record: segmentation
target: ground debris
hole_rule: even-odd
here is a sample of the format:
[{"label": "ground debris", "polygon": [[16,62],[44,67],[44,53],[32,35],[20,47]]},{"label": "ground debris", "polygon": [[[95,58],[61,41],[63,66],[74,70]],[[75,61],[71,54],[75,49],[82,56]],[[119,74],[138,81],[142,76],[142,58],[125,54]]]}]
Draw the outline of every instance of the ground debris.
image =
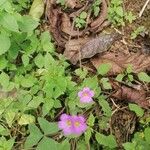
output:
[{"label": "ground debris", "polygon": [[123,72],[127,67],[129,64],[132,65],[133,72],[135,73],[139,73],[139,72],[148,70],[150,67],[150,56],[146,55],[147,54],[135,53],[125,54],[121,52],[111,53],[113,52],[107,52],[102,55],[100,55],[97,57],[92,58],[91,61],[95,68],[98,68],[101,64],[106,63],[110,63],[111,65],[112,66],[110,72],[109,70],[109,75],[116,75]]},{"label": "ground debris", "polygon": [[66,57],[66,58],[70,60],[72,64],[76,64],[80,58],[81,59],[90,58],[97,54],[107,51],[115,41],[121,38],[121,37],[122,36],[117,33],[113,33],[111,34],[101,35],[101,36],[94,38],[88,38],[83,39],[71,40],[66,43],[64,54]]},{"label": "ground debris", "polygon": [[112,87],[117,91],[111,95],[113,96],[111,97],[117,98],[119,100],[124,100],[128,102],[135,103],[142,107],[146,109],[150,108],[150,103],[148,99],[147,101],[147,94],[145,90],[141,87],[140,89],[136,89],[132,87],[129,87],[125,85],[122,85],[116,82],[111,82]]}]

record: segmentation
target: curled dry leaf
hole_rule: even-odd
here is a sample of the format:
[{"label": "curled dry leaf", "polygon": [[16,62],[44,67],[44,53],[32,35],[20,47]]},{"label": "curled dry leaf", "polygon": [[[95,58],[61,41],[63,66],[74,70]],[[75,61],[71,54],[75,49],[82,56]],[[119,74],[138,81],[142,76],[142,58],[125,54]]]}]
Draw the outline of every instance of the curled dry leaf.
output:
[{"label": "curled dry leaf", "polygon": [[75,31],[70,21],[70,20],[69,16],[65,13],[63,13],[61,18],[62,18],[61,30],[65,33],[73,37],[76,36],[81,36],[83,33],[80,31]]},{"label": "curled dry leaf", "polygon": [[150,106],[149,100],[146,99],[146,94],[147,94],[144,89],[142,89],[138,90],[130,87],[124,86],[126,85],[121,85],[114,82],[112,82],[112,87],[117,91],[111,96],[114,97],[120,100],[125,100],[132,103],[135,103],[144,108],[148,109]]},{"label": "curled dry leaf", "polygon": [[68,8],[72,8],[72,9],[76,7],[77,3],[77,0],[65,0],[65,3]]},{"label": "curled dry leaf", "polygon": [[106,20],[107,16],[108,12],[107,14],[108,10],[107,4],[106,0],[102,0],[102,4],[101,13],[100,15],[96,20],[91,23],[91,26],[92,30],[96,29],[97,28]]},{"label": "curled dry leaf", "polygon": [[[46,1],[46,15],[49,21],[50,27],[50,31],[53,35],[55,40],[56,41],[58,46],[64,48],[65,46],[66,41],[70,40],[71,39],[84,38],[85,35],[88,35],[88,37],[92,37],[90,36],[94,33],[92,32],[96,33],[102,30],[107,26],[110,24],[104,22],[107,18],[107,0],[102,0],[100,13],[98,17],[96,19],[92,17],[91,9],[93,2],[92,0],[81,2],[82,1],[73,0],[75,1],[69,0],[65,0],[65,3],[68,9],[67,10],[62,9],[62,7],[56,3],[57,2],[53,0],[51,1]],[[78,16],[84,11],[88,13],[88,17],[86,19],[86,26],[83,28],[79,30],[79,29],[75,27],[74,21],[76,17],[80,17]]]},{"label": "curled dry leaf", "polygon": [[69,59],[75,65],[80,58],[81,60],[86,58],[90,58],[99,53],[101,53],[108,50],[113,43],[115,41],[119,39],[120,39],[121,36],[117,33],[111,33],[113,34],[105,35],[101,35],[100,37],[94,38],[81,39],[75,40],[71,40],[67,42],[65,48],[66,48],[64,54],[68,60]]},{"label": "curled dry leaf", "polygon": [[91,60],[91,61],[95,68],[98,68],[101,64],[106,63],[110,63],[112,65],[111,69],[108,74],[111,75],[116,75],[123,72],[127,67],[130,63],[132,66],[133,72],[135,73],[139,73],[139,72],[148,70],[150,67],[150,56],[144,54],[136,53],[125,54],[121,52],[113,53],[107,52],[104,54],[99,56],[92,59]]}]

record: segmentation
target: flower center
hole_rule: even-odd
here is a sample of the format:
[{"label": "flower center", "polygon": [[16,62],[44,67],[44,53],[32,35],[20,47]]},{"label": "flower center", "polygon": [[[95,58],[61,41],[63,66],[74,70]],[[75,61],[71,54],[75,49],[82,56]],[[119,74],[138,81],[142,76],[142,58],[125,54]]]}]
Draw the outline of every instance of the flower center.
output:
[{"label": "flower center", "polygon": [[77,127],[81,126],[80,125],[80,122],[77,121],[73,124]]},{"label": "flower center", "polygon": [[88,96],[88,93],[87,92],[83,92],[83,96]]},{"label": "flower center", "polygon": [[67,126],[71,126],[71,121],[69,120],[66,121]]}]

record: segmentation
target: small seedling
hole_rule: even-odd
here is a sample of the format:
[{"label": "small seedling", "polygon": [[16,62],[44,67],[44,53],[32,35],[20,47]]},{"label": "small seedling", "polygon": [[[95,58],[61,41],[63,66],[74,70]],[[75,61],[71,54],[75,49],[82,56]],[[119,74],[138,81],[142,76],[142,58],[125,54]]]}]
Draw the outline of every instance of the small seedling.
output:
[{"label": "small seedling", "polygon": [[87,18],[87,14],[84,10],[79,16],[80,17],[76,17],[75,20],[75,27],[80,29],[81,28],[85,27],[86,23],[85,19]]},{"label": "small seedling", "polygon": [[96,17],[99,15],[100,9],[101,0],[95,0],[92,6],[92,10],[94,14],[95,18]]},{"label": "small seedling", "polygon": [[140,26],[134,30],[131,34],[131,39],[134,39],[141,33],[145,30],[144,26]]}]

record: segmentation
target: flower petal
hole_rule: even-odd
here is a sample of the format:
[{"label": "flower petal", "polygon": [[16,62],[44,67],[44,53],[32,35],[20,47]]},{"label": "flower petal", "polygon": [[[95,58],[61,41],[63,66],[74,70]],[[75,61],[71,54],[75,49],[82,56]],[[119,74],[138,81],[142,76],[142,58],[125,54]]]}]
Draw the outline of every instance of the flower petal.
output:
[{"label": "flower petal", "polygon": [[60,116],[60,120],[67,120],[70,116],[71,115],[63,114]]},{"label": "flower petal", "polygon": [[78,92],[78,97],[82,97],[83,91],[79,91],[81,92]]},{"label": "flower petal", "polygon": [[89,103],[93,101],[94,100],[90,97],[88,96],[84,96],[80,98],[80,102],[85,103]]}]

